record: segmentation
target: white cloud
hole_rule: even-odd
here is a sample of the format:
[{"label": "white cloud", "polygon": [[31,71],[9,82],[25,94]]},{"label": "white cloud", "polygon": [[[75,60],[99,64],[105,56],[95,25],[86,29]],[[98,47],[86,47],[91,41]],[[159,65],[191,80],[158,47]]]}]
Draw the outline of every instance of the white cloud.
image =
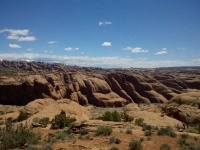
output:
[{"label": "white cloud", "polygon": [[174,60],[170,60],[154,61],[142,58],[135,59],[128,57],[99,57],[79,56],[62,56],[46,54],[25,53],[20,54],[18,53],[0,53],[0,60],[8,60],[23,61],[21,60],[28,61],[38,61],[47,62],[51,63],[56,62],[62,63],[68,65],[75,65],[88,67],[92,67],[113,68],[128,68],[132,67],[141,68],[146,68],[165,67],[186,66],[199,66],[200,64],[200,59],[188,60],[189,61]]},{"label": "white cloud", "polygon": [[148,50],[145,50],[139,47],[131,48],[133,47],[125,47],[127,48],[123,48],[123,50],[131,51],[133,53],[141,53],[148,52]]},{"label": "white cloud", "polygon": [[32,51],[32,48],[28,48],[27,51]]},{"label": "white cloud", "polygon": [[185,50],[185,48],[181,47],[176,48],[179,50]]},{"label": "white cloud", "polygon": [[29,34],[29,30],[27,29],[22,30],[10,29],[2,29],[4,30],[0,30],[0,33],[8,32],[10,35],[17,35],[15,36],[20,35],[21,35],[25,36]]},{"label": "white cloud", "polygon": [[27,29],[22,30],[10,29],[2,29],[4,30],[0,30],[0,34],[1,33],[7,32],[8,34],[7,39],[21,41],[34,41],[37,39],[33,36],[29,36],[29,30]]},{"label": "white cloud", "polygon": [[25,37],[20,37],[16,40],[19,41],[35,41],[37,39],[33,36],[27,36]]},{"label": "white cloud", "polygon": [[17,49],[21,48],[21,46],[16,44],[9,44],[9,47],[12,48]]},{"label": "white cloud", "polygon": [[154,54],[158,55],[162,55],[167,53],[167,51],[160,51]]},{"label": "white cloud", "polygon": [[111,42],[103,42],[101,46],[103,46],[108,47],[112,45]]},{"label": "white cloud", "polygon": [[163,48],[158,52],[154,54],[156,55],[160,55],[167,54],[167,48]]},{"label": "white cloud", "polygon": [[106,25],[111,25],[112,23],[113,22],[106,21],[102,22],[101,20],[98,24],[99,26]]},{"label": "white cloud", "polygon": [[58,43],[58,41],[48,41],[48,44],[54,44]]},{"label": "white cloud", "polygon": [[66,47],[64,50],[69,51],[79,50],[79,48]]}]

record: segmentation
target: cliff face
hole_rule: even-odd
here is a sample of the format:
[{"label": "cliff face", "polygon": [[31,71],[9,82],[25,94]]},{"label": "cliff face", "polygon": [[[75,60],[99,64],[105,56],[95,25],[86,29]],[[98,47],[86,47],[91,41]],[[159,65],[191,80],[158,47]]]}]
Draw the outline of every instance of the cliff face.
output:
[{"label": "cliff face", "polygon": [[152,69],[150,70],[136,70],[130,69],[123,70],[111,69],[89,68],[71,67],[58,64],[51,64],[36,62],[29,63],[25,62],[16,62],[0,61],[0,104],[24,105],[31,101],[41,98],[49,98],[56,99],[67,98],[77,102],[83,105],[92,104],[96,106],[101,106],[105,107],[108,106],[112,107],[117,106],[123,106],[129,103],[135,102],[136,103],[162,103],[166,102],[174,96],[182,92],[189,87],[190,88],[200,88],[199,77],[199,70],[192,70],[193,74],[190,74],[191,70],[182,71],[182,73],[176,71]]}]

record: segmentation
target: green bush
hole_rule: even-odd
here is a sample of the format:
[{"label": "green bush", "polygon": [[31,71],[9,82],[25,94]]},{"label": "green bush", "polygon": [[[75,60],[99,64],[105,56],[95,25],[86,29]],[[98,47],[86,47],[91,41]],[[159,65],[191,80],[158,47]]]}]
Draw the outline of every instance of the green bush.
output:
[{"label": "green bush", "polygon": [[1,139],[0,148],[1,149],[11,149],[23,147],[26,144],[31,144],[29,145],[36,144],[37,144],[40,139],[40,136],[31,131],[32,130],[26,129],[22,124],[16,127],[18,128],[14,129],[12,126],[9,131],[5,129],[1,130],[0,139]]},{"label": "green bush", "polygon": [[145,124],[147,123],[143,123],[142,128],[143,131],[148,130],[152,130],[154,128],[150,125]]},{"label": "green bush", "polygon": [[158,131],[158,135],[165,135],[173,137],[176,137],[176,134],[171,127],[167,126],[166,128],[160,128]]},{"label": "green bush", "polygon": [[57,139],[64,140],[66,136],[67,138],[68,134],[65,132],[58,132],[60,131],[56,132],[55,139]]},{"label": "green bush", "polygon": [[43,126],[41,127],[46,127],[48,125],[49,121],[49,117],[40,118],[42,119],[35,117],[37,118],[33,118],[33,120],[32,120],[34,124],[39,124]]},{"label": "green bush", "polygon": [[142,118],[138,118],[136,119],[135,120],[135,125],[142,126],[144,122],[144,119]]},{"label": "green bush", "polygon": [[76,121],[76,119],[74,118],[68,117],[67,118],[65,113],[63,110],[59,113],[61,114],[58,114],[53,118],[51,122],[52,122],[51,125],[51,129],[64,129],[62,128],[67,127],[72,123]]},{"label": "green bush", "polygon": [[109,144],[115,143],[116,144],[120,144],[121,142],[122,141],[118,138],[112,137],[109,139]]},{"label": "green bush", "polygon": [[190,136],[188,134],[180,134],[181,139],[186,139]]},{"label": "green bush", "polygon": [[140,141],[132,140],[129,142],[129,146],[130,150],[141,150],[142,148],[141,142]]},{"label": "green bush", "polygon": [[13,121],[20,122],[24,120],[28,119],[29,116],[28,113],[24,112],[25,111],[20,111],[18,118]]},{"label": "green bush", "polygon": [[145,136],[151,136],[152,135],[152,131],[150,130],[146,130],[145,132]]},{"label": "green bush", "polygon": [[106,111],[102,116],[102,120],[105,121],[109,121],[120,122],[121,121],[121,117],[119,113],[116,111],[112,112]]},{"label": "green bush", "polygon": [[102,126],[98,126],[96,131],[95,132],[96,137],[97,136],[101,135],[106,136],[111,135],[112,131],[112,128],[110,127]]},{"label": "green bush", "polygon": [[39,124],[43,125],[43,127],[47,127],[47,126],[49,122],[49,117],[45,117],[40,119],[39,120]]},{"label": "green bush", "polygon": [[89,129],[81,129],[80,132],[81,135],[85,135],[89,133]]},{"label": "green bush", "polygon": [[111,147],[110,150],[120,150],[116,147]]},{"label": "green bush", "polygon": [[182,146],[186,144],[186,139],[179,139],[178,142],[179,145]]},{"label": "green bush", "polygon": [[125,111],[122,116],[123,121],[126,122],[132,122],[134,118],[131,116],[129,116]]},{"label": "green bush", "polygon": [[132,134],[132,130],[128,129],[126,130],[126,134]]},{"label": "green bush", "polygon": [[171,149],[169,145],[167,144],[162,144],[160,148],[160,150],[170,150]]}]

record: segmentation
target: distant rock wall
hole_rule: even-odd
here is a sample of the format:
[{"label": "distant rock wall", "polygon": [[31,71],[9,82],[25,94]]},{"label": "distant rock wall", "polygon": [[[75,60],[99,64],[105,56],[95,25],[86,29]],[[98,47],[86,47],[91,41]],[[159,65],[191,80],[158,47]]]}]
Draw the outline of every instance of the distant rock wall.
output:
[{"label": "distant rock wall", "polygon": [[[164,103],[166,102],[176,95],[182,92],[189,87],[193,87],[191,84],[192,80],[194,82],[196,77],[189,81],[185,76],[178,77],[173,75],[169,75],[169,73],[165,71],[159,72],[153,69],[151,70],[140,71],[132,70],[104,70],[92,68],[67,67],[63,65],[57,64],[35,63],[13,63],[5,61],[4,63],[0,62],[0,104],[23,105],[36,99],[51,98],[55,100],[63,98],[68,98],[82,105],[86,105],[90,104],[103,107],[120,107],[132,102],[137,103]],[[194,85],[194,87],[199,88],[200,86],[199,79]],[[8,73],[14,70],[15,75],[10,73]],[[30,72],[30,67],[32,68]]]}]

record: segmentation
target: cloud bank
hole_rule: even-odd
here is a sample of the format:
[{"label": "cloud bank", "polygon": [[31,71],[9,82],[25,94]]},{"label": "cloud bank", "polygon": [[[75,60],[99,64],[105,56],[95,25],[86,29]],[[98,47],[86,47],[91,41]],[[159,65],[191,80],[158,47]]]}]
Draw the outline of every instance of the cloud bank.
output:
[{"label": "cloud bank", "polygon": [[160,55],[167,54],[167,48],[163,48],[158,52],[154,54],[156,55]]},{"label": "cloud bank", "polygon": [[88,67],[92,67],[113,68],[128,68],[132,67],[141,68],[148,68],[165,67],[186,66],[199,66],[200,64],[200,58],[188,61],[174,60],[170,60],[154,61],[142,58],[135,59],[127,57],[99,57],[79,56],[67,56],[52,55],[46,54],[26,53],[20,53],[22,54],[16,53],[0,53],[0,60],[5,60],[26,61],[37,61],[53,63],[56,62],[62,63],[68,65],[75,65]]},{"label": "cloud bank", "polygon": [[122,49],[124,50],[131,51],[133,53],[145,53],[149,51],[147,50],[145,50],[139,47],[131,48],[133,47],[126,47]]},{"label": "cloud bank", "polygon": [[64,50],[69,51],[79,50],[79,48],[66,47]]},{"label": "cloud bank", "polygon": [[22,47],[21,46],[16,44],[9,44],[9,47],[14,49],[18,49]]},{"label": "cloud bank", "polygon": [[7,39],[19,41],[26,41],[31,42],[29,41],[34,41],[37,39],[33,36],[28,35],[30,34],[28,29],[21,30],[15,29],[2,29],[4,30],[0,30],[0,33],[8,33]]}]

